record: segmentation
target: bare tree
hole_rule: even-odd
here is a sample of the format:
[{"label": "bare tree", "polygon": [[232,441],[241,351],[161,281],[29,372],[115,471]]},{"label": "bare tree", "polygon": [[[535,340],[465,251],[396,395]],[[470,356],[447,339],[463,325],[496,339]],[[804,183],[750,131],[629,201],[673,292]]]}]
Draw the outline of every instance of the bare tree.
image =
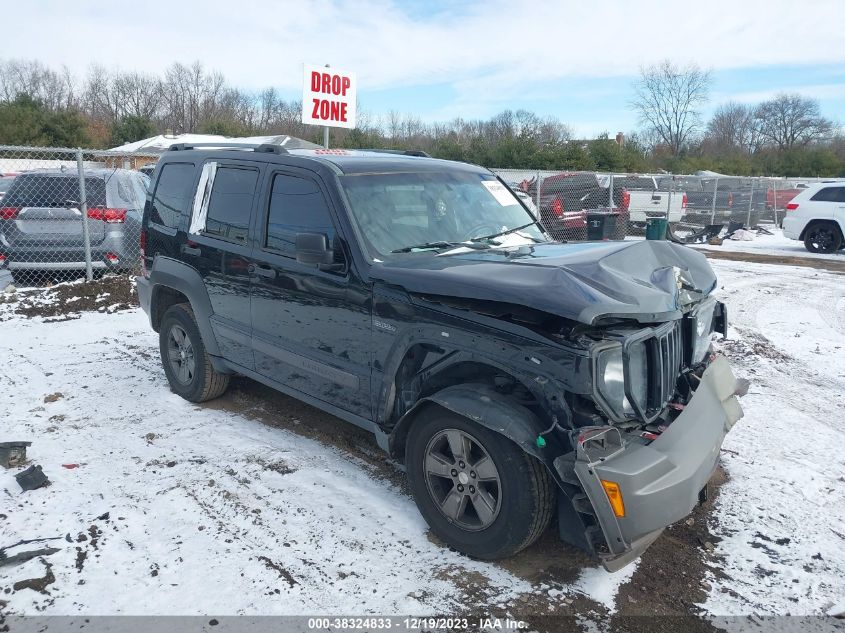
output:
[{"label": "bare tree", "polygon": [[21,94],[25,94],[43,103],[48,109],[57,110],[74,106],[76,98],[72,76],[66,67],[59,72],[47,67],[38,60],[11,60],[4,62],[0,62],[0,96],[3,100],[11,101]]},{"label": "bare tree", "polygon": [[156,77],[136,72],[120,73],[114,78],[113,88],[117,98],[118,107],[121,117],[131,116],[153,120],[159,113],[161,102],[161,81]]},{"label": "bare tree", "polygon": [[707,141],[718,151],[740,151],[751,153],[759,149],[760,141],[760,131],[754,108],[746,105],[734,102],[727,102],[717,108],[707,127]]},{"label": "bare tree", "polygon": [[681,68],[666,60],[657,65],[641,69],[639,80],[635,84],[635,99],[630,105],[639,114],[640,122],[676,155],[693,139],[701,123],[700,107],[708,101],[709,89],[712,80],[710,72],[703,70],[694,64]]},{"label": "bare tree", "polygon": [[761,103],[756,110],[755,116],[759,123],[761,136],[779,149],[789,149],[796,146],[804,146],[830,136],[834,127],[832,122],[821,116],[818,101],[795,94],[781,93],[771,100]]}]

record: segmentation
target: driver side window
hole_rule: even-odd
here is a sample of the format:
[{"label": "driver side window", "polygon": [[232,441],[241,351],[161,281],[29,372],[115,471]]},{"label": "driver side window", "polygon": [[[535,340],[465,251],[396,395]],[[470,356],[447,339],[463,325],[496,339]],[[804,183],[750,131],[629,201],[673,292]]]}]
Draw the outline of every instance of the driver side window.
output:
[{"label": "driver side window", "polygon": [[301,233],[318,233],[326,236],[328,243],[335,249],[335,261],[342,261],[342,252],[326,199],[317,183],[310,179],[284,174],[274,174],[268,213],[264,247],[288,257],[295,258],[296,234]]}]

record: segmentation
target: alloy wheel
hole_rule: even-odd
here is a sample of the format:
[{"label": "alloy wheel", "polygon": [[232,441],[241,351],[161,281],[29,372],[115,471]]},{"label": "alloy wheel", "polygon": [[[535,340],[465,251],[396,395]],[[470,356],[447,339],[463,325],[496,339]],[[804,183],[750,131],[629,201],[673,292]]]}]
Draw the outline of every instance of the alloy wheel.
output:
[{"label": "alloy wheel", "polygon": [[835,239],[833,229],[826,227],[819,227],[814,229],[810,234],[809,239],[815,249],[821,252],[827,252],[832,250]]},{"label": "alloy wheel", "polygon": [[432,437],[426,448],[423,464],[428,491],[440,512],[453,523],[468,531],[478,531],[489,527],[495,520],[501,508],[501,479],[493,459],[476,437],[457,429],[444,429]]},{"label": "alloy wheel", "polygon": [[173,374],[180,383],[187,385],[192,381],[196,370],[196,363],[193,346],[186,332],[181,326],[175,324],[170,327],[167,344],[168,358]]}]

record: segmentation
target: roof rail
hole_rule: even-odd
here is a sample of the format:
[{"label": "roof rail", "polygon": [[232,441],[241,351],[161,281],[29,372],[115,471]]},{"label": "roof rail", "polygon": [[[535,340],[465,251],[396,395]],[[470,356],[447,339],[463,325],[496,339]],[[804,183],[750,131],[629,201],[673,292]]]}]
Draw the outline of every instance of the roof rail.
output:
[{"label": "roof rail", "polygon": [[385,153],[401,155],[421,157],[431,158],[430,153],[420,150],[385,149],[367,148],[358,150],[356,151],[372,152]]},{"label": "roof rail", "polygon": [[183,151],[201,148],[234,149],[239,149],[243,150],[248,149],[257,152],[284,154],[289,154],[288,150],[278,145],[268,144],[267,143],[259,144],[203,142],[201,143],[179,143],[171,145],[168,151]]}]

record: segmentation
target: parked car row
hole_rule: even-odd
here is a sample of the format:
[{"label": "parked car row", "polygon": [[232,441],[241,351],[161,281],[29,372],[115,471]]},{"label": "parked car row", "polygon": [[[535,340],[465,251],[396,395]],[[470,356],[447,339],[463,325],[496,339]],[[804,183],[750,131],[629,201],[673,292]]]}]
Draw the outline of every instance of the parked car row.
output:
[{"label": "parked car row", "polygon": [[547,230],[558,239],[571,240],[622,239],[629,234],[642,234],[649,219],[665,219],[676,225],[703,226],[736,222],[755,227],[760,221],[780,221],[791,200],[810,185],[805,183],[784,181],[763,181],[757,178],[713,175],[681,176],[659,176],[632,174],[613,175],[590,172],[563,172],[556,174],[526,179],[510,185],[520,198],[540,207],[535,214]]}]

